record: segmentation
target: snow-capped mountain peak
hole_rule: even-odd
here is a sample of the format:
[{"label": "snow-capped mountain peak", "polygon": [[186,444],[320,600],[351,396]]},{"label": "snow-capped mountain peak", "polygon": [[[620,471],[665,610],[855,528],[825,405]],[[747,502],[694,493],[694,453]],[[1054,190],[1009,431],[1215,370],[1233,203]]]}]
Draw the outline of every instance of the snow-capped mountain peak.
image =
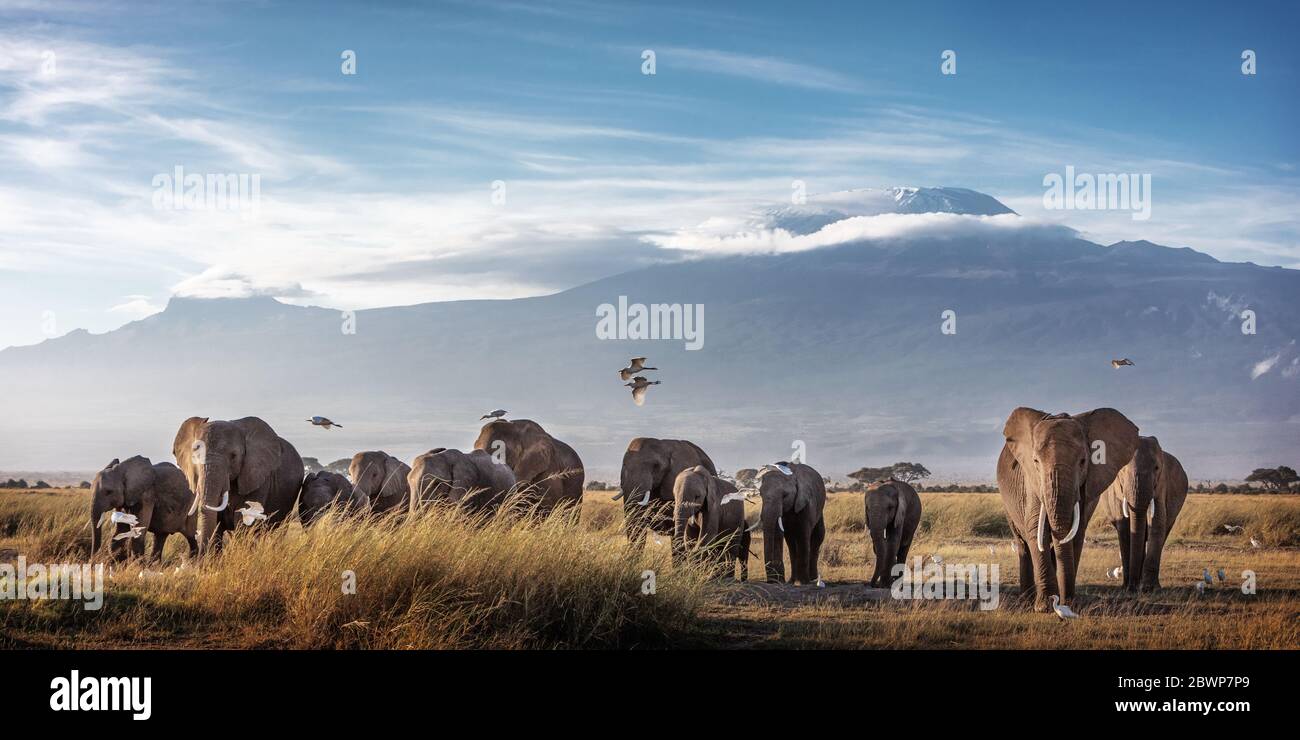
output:
[{"label": "snow-capped mountain peak", "polygon": [[914,187],[892,187],[883,189],[863,188],[812,195],[803,203],[760,209],[747,224],[752,228],[782,229],[797,234],[811,234],[829,224],[851,217],[896,214],[947,213],[963,215],[986,215],[1015,214],[1012,210],[991,196],[970,189],[943,187],[930,188]]}]

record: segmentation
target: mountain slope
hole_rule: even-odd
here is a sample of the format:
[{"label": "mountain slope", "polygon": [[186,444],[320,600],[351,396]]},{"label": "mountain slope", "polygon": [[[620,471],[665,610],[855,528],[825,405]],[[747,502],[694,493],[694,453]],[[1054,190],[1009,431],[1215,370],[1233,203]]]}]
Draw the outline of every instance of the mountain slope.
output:
[{"label": "mountain slope", "polygon": [[[1061,412],[1114,405],[1180,457],[1193,477],[1239,476],[1253,467],[1295,463],[1300,396],[1297,392],[1300,272],[1217,261],[1200,253],[1139,242],[1105,247],[1069,236],[1010,230],[998,240],[955,237],[868,241],[792,254],[699,259],[648,267],[543,297],[506,301],[462,301],[360,311],[350,334],[339,311],[283,305],[271,299],[209,300],[174,298],[165,311],[101,336],[79,332],[38,345],[0,351],[0,380],[10,392],[9,421],[0,432],[0,467],[97,468],[111,458],[136,453],[167,460],[175,427],[192,413],[220,418],[260,414],[308,455],[328,460],[379,446],[407,458],[434,445],[469,446],[476,435],[478,415],[496,407],[539,421],[574,444],[589,466],[589,478],[611,479],[628,439],[638,435],[687,437],[701,442],[726,470],[788,457],[797,439],[805,443],[810,463],[836,478],[861,465],[918,458],[939,475],[990,479],[1004,417],[1017,404]],[[704,304],[704,348],[687,352],[683,340],[599,340],[595,331],[598,306],[628,302]],[[645,407],[636,408],[614,372],[635,355],[647,355],[659,370]],[[315,413],[345,424],[328,432],[305,423]],[[1256,311],[1257,334],[1242,334],[1240,311]],[[943,312],[955,311],[957,333],[942,334]],[[1132,358],[1137,366],[1114,371],[1109,360]]]}]

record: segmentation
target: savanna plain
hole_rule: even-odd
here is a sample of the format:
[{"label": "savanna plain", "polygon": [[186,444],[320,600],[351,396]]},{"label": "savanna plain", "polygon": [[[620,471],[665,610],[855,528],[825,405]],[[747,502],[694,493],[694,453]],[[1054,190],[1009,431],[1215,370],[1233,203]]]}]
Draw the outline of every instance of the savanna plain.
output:
[{"label": "savanna plain", "polygon": [[[107,563],[103,607],[89,612],[79,600],[0,600],[0,648],[527,649],[815,648],[828,649],[1076,649],[1080,648],[1293,649],[1300,647],[1300,496],[1190,494],[1165,549],[1159,591],[1129,595],[1108,572],[1120,563],[1116,535],[1108,523],[1094,518],[1088,529],[1074,606],[1081,618],[1065,623],[1023,601],[1008,527],[998,494],[922,493],[924,513],[911,554],[961,564],[998,564],[1001,587],[999,608],[981,611],[976,600],[893,600],[885,590],[866,588],[872,565],[861,493],[831,493],[826,509],[827,536],[820,563],[826,588],[764,583],[761,557],[750,556],[748,583],[718,577],[700,564],[673,565],[666,537],[638,551],[627,544],[614,491],[586,491],[578,526],[559,516],[537,520],[503,510],[483,521],[449,509],[429,508],[407,517],[360,520],[328,513],[308,531],[293,523],[268,532],[238,531],[220,555],[197,566],[187,562],[184,540],[172,537],[162,562]],[[80,563],[90,555],[90,495],[84,490],[0,491],[0,563]],[[1217,577],[1201,594],[1193,586],[1207,567]],[[1246,571],[1254,573],[1254,594],[1242,593]],[[654,571],[654,593],[644,593],[645,571]],[[762,555],[761,533],[756,532],[750,551]],[[343,588],[349,573],[355,575],[355,593]]]}]

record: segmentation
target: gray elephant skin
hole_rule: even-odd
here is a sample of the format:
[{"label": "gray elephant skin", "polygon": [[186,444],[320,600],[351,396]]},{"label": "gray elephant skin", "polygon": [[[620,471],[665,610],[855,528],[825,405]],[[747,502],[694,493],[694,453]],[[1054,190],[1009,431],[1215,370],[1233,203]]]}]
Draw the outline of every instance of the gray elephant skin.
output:
[{"label": "gray elephant skin", "polygon": [[353,486],[354,495],[367,497],[371,511],[378,514],[394,511],[404,512],[409,507],[410,497],[408,478],[411,471],[410,466],[396,457],[382,451],[365,451],[354,454],[349,466],[349,477]]},{"label": "gray elephant skin", "polygon": [[1138,444],[1138,428],[1119,411],[1107,407],[1079,414],[1050,414],[1023,406],[1011,413],[1004,426],[1004,445],[997,464],[998,484],[1018,552],[1022,593],[1027,593],[1032,582],[1035,611],[1047,611],[1052,595],[1067,605],[1073,598],[1078,564],[1081,558],[1088,523],[1104,492],[1133,457]]},{"label": "gray elephant skin", "polygon": [[762,467],[756,479],[762,501],[760,523],[763,533],[765,574],[769,581],[785,580],[783,544],[790,549],[791,572],[790,583],[813,584],[818,581],[820,548],[825,536],[824,511],[826,495],[823,477],[811,465],[782,462]]},{"label": "gray elephant skin", "polygon": [[1156,437],[1142,436],[1132,460],[1120,471],[1112,485],[1104,492],[1101,503],[1102,513],[1115,528],[1119,539],[1124,585],[1127,590],[1148,590],[1160,587],[1159,574],[1163,549],[1189,492],[1187,475],[1178,459],[1163,449]]},{"label": "gray elephant skin", "polygon": [[511,469],[525,496],[536,504],[538,513],[545,515],[559,507],[569,507],[574,518],[579,515],[585,477],[585,472],[581,459],[571,446],[552,436],[534,421],[526,419],[508,420],[498,419],[483,425],[473,449],[482,450],[500,460]]},{"label": "gray elephant skin", "polygon": [[436,448],[413,459],[408,479],[408,485],[411,491],[411,508],[413,512],[420,504],[441,501],[460,506],[472,513],[495,511],[505,499],[517,482],[513,471],[506,465],[496,463],[490,454],[480,449],[467,453],[454,449]]},{"label": "gray elephant skin", "polygon": [[[179,468],[167,462],[155,464],[143,456],[135,456],[123,461],[115,459],[96,475],[91,485],[92,507],[91,511],[92,555],[100,550],[103,519],[113,511],[120,511],[134,515],[146,532],[154,535],[152,560],[161,560],[165,543],[169,535],[179,532],[189,544],[191,556],[196,553],[198,546],[196,538],[197,515],[188,514],[194,497],[185,476]],[[144,554],[145,536],[111,541],[111,549],[116,558],[125,558],[128,553],[138,557]],[[115,535],[125,534],[131,528],[123,523],[115,526]]]},{"label": "gray elephant skin", "polygon": [[913,487],[908,483],[891,478],[869,484],[864,495],[865,520],[874,555],[875,566],[869,585],[878,588],[891,586],[893,580],[892,571],[896,563],[906,563],[911,544],[920,521],[922,510],[921,499]]},{"label": "gray elephant skin", "polygon": [[197,536],[200,554],[220,548],[225,532],[234,530],[241,518],[236,512],[250,502],[259,502],[267,518],[263,524],[273,527],[283,523],[290,515],[297,501],[304,473],[302,460],[293,445],[276,434],[269,424],[257,417],[247,417],[230,421],[212,421],[203,417],[191,417],[182,423],[174,439],[173,450],[177,465],[184,473],[195,495],[192,510],[198,513]]},{"label": "gray elephant skin", "polygon": [[303,527],[307,528],[323,513],[333,507],[348,513],[360,514],[369,511],[369,498],[363,493],[358,493],[345,476],[329,471],[319,471],[308,474],[304,480],[298,506],[298,516]]},{"label": "gray elephant skin", "polygon": [[673,530],[672,508],[674,500],[674,487],[677,476],[683,471],[700,465],[711,475],[717,475],[717,469],[710,457],[695,443],[684,440],[639,437],[631,440],[623,457],[620,478],[620,493],[615,497],[623,500],[625,531],[629,541],[638,545],[643,544],[647,529],[663,534],[671,534]]},{"label": "gray elephant skin", "polygon": [[730,481],[718,477],[702,465],[696,465],[679,473],[674,482],[673,530],[672,543],[674,560],[679,560],[690,553],[702,550],[734,576],[733,563],[740,566],[740,580],[748,580],[748,558],[751,535],[746,526],[744,498]]}]

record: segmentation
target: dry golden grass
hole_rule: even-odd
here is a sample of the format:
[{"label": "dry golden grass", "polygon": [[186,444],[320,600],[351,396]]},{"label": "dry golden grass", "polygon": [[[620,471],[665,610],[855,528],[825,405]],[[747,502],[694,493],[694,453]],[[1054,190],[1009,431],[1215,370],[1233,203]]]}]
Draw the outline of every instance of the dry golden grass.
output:
[{"label": "dry golden grass", "polygon": [[[828,533],[821,564],[826,590],[711,580],[697,568],[671,566],[665,541],[636,553],[623,542],[621,507],[605,492],[588,492],[577,529],[557,518],[539,522],[501,515],[483,524],[446,510],[422,512],[415,521],[361,522],[329,516],[307,533],[295,523],[261,536],[241,531],[215,563],[173,572],[183,562],[184,542],[173,537],[161,575],[137,576],[148,564],[117,565],[101,612],[86,612],[78,602],[0,602],[0,646],[361,648],[738,647],[903,648],[1201,648],[1294,649],[1300,646],[1300,496],[1191,495],[1166,550],[1160,592],[1125,595],[1104,572],[1120,562],[1113,529],[1098,520],[1090,524],[1075,606],[1084,618],[1069,624],[1032,612],[1016,596],[1018,573],[998,495],[922,493],[925,511],[913,555],[940,553],[947,562],[998,563],[1004,593],[999,610],[980,612],[973,602],[893,601],[863,587],[871,565],[860,494],[833,494],[827,508]],[[20,551],[31,562],[79,562],[88,556],[88,496],[85,491],[0,492],[0,561]],[[1190,586],[1205,567],[1225,569],[1229,580],[1198,597]],[[1238,589],[1244,570],[1254,571],[1259,592],[1248,596]],[[641,595],[641,572],[655,570],[657,594]],[[343,571],[356,573],[356,594],[343,594]],[[750,573],[761,579],[761,559],[750,557]],[[1244,525],[1246,534],[1228,534],[1222,524]],[[1247,544],[1251,534],[1266,545],[1257,551]],[[750,548],[761,555],[761,535]]]}]

